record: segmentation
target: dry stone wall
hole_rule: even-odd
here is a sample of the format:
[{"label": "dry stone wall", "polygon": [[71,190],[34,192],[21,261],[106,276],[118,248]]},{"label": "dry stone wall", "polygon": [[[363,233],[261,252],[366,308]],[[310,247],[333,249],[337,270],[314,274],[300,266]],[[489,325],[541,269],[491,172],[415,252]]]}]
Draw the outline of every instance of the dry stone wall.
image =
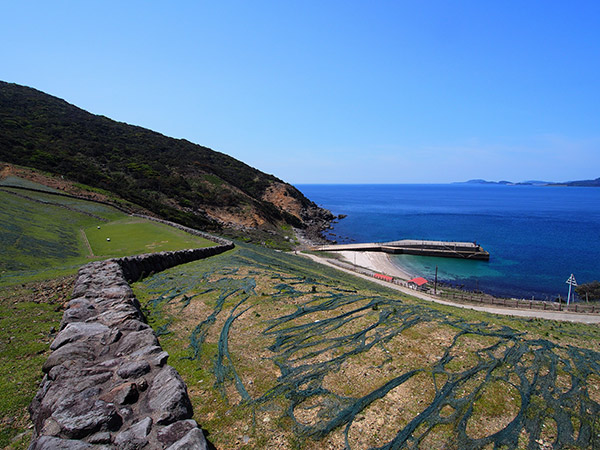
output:
[{"label": "dry stone wall", "polygon": [[45,374],[38,393],[29,407],[34,426],[34,436],[29,450],[64,449],[206,449],[207,444],[202,431],[192,417],[193,413],[186,386],[175,369],[167,364],[168,354],[162,349],[154,332],[148,325],[129,284],[148,275],[177,265],[218,254],[234,247],[233,243],[220,239],[220,245],[213,247],[135,256],[90,263],[80,269],[68,307],[64,313],[59,332],[51,345],[52,352],[42,369]]}]

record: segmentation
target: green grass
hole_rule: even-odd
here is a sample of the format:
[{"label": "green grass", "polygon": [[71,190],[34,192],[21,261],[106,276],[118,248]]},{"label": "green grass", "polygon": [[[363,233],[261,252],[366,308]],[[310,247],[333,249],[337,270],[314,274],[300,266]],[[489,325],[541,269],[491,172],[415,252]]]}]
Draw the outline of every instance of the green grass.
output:
[{"label": "green grass", "polygon": [[15,186],[27,188],[34,189],[44,190],[50,192],[61,192],[57,189],[55,189],[29,180],[14,176],[9,176],[0,180],[0,186],[10,187],[11,186]]},{"label": "green grass", "polygon": [[52,205],[39,203],[11,195],[0,191],[0,226],[0,245],[2,249],[0,256],[0,285],[25,282],[34,279],[49,278],[76,271],[78,266],[86,262],[87,249],[79,235],[80,228],[87,227],[98,221],[90,217]]},{"label": "green grass", "polygon": [[62,317],[62,303],[66,298],[71,288],[71,280],[56,280],[46,289],[41,289],[36,285],[0,288],[0,448],[26,449],[31,437],[27,432],[30,421],[27,409],[37,390],[42,378],[41,367],[49,355],[49,345]]},{"label": "green grass", "polygon": [[[50,343],[50,331],[53,326],[57,328],[62,314],[55,312],[52,305],[40,305],[33,302],[24,302],[8,307],[4,304],[0,309],[2,316],[0,320],[0,326],[4,330],[0,346],[0,371],[3,375],[0,379],[0,415],[6,425],[0,432],[0,446],[6,446],[11,438],[20,432],[27,418],[26,410],[42,378],[41,367],[48,356],[47,350]],[[23,323],[27,323],[27,327],[23,327]]]},{"label": "green grass", "polygon": [[[27,409],[37,390],[42,377],[41,367],[49,354],[49,346],[59,325],[63,312],[63,303],[69,298],[74,274],[80,266],[96,259],[152,252],[211,246],[213,242],[188,234],[169,226],[139,218],[132,218],[110,207],[91,202],[45,194],[14,190],[20,197],[0,190],[0,339],[0,448],[26,449],[32,434],[28,433],[30,421]],[[83,236],[85,231],[95,256],[91,259]],[[65,281],[56,278],[71,274],[70,280]],[[112,241],[105,241],[108,235]]]},{"label": "green grass", "polygon": [[88,227],[84,230],[95,256],[101,256],[105,257],[178,250],[186,248],[195,248],[211,246],[215,243],[189,234],[182,231],[166,225],[139,218],[126,217],[119,220],[104,224]]},{"label": "green grass", "polygon": [[[214,245],[213,242],[188,234],[169,226],[138,218],[132,218],[109,206],[81,200],[56,196],[49,194],[16,191],[21,197],[0,190],[0,249],[0,286],[26,283],[32,281],[50,279],[76,273],[80,266],[93,260],[144,253]],[[93,252],[91,256],[83,235],[84,229]],[[107,236],[111,238],[110,242],[106,241]]]}]

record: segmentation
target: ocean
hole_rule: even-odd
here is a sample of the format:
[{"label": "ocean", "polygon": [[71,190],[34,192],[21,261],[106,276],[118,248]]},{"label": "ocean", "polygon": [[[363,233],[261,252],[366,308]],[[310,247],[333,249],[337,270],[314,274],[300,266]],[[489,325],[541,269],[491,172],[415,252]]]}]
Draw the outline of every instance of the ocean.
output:
[{"label": "ocean", "polygon": [[393,255],[392,260],[411,274],[433,279],[437,265],[439,280],[470,290],[478,289],[498,296],[555,300],[559,295],[565,300],[569,291],[566,282],[572,272],[579,284],[600,279],[600,188],[487,185],[441,184],[415,185],[404,184],[400,185],[296,185],[309,199],[335,213],[348,216],[334,224],[330,234],[325,236],[340,243],[355,242],[380,242],[404,239],[419,239],[476,242],[491,254],[489,262],[403,255]]}]

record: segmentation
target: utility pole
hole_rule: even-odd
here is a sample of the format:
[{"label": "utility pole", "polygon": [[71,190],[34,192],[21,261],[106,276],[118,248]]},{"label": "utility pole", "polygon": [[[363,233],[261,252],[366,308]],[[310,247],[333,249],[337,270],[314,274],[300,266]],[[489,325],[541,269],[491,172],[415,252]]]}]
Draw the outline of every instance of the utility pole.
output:
[{"label": "utility pole", "polygon": [[438,266],[436,265],[435,275],[434,286],[434,295],[437,295],[437,291],[438,273]]},{"label": "utility pole", "polygon": [[573,274],[571,274],[571,275],[567,281],[566,280],[566,284],[569,284],[569,289],[567,303],[567,307],[569,306],[571,295],[571,290],[573,286],[577,286],[577,283]]}]

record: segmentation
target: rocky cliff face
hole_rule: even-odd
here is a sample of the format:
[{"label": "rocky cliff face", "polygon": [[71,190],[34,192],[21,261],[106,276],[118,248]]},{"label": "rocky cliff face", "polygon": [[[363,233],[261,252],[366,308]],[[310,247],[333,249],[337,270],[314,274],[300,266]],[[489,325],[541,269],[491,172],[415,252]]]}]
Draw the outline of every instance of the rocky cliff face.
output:
[{"label": "rocky cliff face", "polygon": [[281,210],[285,211],[301,220],[306,205],[304,205],[294,196],[290,186],[279,182],[274,182],[265,189],[262,199],[271,203]]}]

